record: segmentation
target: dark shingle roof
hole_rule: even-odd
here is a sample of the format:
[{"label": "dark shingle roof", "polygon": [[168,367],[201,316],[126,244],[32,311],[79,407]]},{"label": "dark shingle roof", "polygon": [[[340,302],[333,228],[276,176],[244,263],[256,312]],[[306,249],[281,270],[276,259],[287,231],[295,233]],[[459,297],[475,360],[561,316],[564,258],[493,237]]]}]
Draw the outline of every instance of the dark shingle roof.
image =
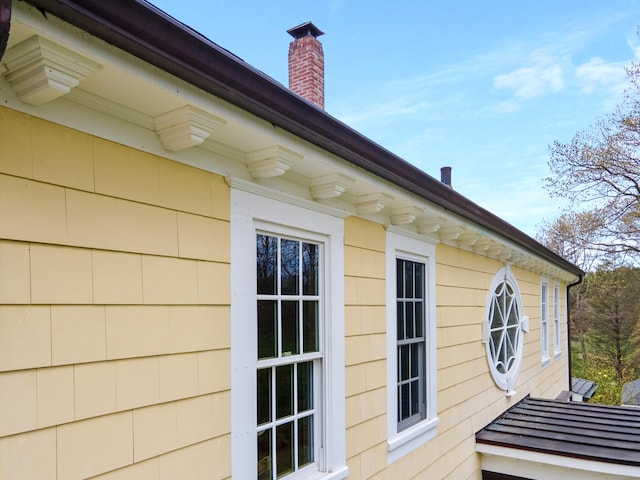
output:
[{"label": "dark shingle roof", "polygon": [[598,387],[598,385],[594,382],[589,380],[573,377],[572,380],[572,392],[581,395],[586,399],[588,399],[592,397]]},{"label": "dark shingle roof", "polygon": [[640,466],[640,409],[625,407],[617,407],[577,402],[566,402],[554,400],[536,399],[528,397],[522,400],[476,434],[476,441],[479,443],[602,462],[635,466]]}]

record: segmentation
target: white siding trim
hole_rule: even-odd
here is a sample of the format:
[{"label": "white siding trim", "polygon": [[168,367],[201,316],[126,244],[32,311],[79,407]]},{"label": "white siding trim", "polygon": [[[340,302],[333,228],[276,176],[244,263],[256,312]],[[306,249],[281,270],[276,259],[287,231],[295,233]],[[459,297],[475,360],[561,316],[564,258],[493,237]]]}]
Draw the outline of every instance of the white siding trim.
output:
[{"label": "white siding trim", "polygon": [[476,443],[476,451],[482,454],[482,468],[486,470],[520,476],[527,478],[544,478],[548,480],[592,480],[606,478],[610,479],[623,478],[640,478],[640,467],[601,462],[564,456],[485,444]]}]

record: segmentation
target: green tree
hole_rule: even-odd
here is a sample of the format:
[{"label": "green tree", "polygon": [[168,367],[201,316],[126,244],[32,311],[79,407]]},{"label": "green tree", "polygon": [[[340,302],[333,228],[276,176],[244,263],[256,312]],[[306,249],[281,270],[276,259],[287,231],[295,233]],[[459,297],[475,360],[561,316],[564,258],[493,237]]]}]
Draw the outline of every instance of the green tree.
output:
[{"label": "green tree", "polygon": [[592,327],[590,333],[590,338],[595,355],[599,360],[599,364],[608,366],[615,372],[618,382],[627,381],[633,379],[630,375],[633,369],[632,359],[634,355],[635,349],[633,334],[637,326],[640,315],[640,269],[625,267],[618,267],[608,264],[588,276],[589,290],[589,300],[592,310]]}]

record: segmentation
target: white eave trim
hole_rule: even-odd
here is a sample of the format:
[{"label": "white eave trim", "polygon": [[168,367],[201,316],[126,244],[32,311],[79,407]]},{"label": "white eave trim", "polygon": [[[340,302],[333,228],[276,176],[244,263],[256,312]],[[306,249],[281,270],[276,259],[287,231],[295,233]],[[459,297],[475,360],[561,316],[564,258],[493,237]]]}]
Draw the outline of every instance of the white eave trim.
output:
[{"label": "white eave trim", "polygon": [[306,199],[260,185],[256,183],[235,177],[228,176],[224,178],[230,188],[248,192],[300,207],[310,210],[340,218],[345,218],[350,217],[351,213],[310,200]]},{"label": "white eave trim", "polygon": [[[550,466],[587,472],[599,473],[623,477],[640,478],[640,467],[582,459],[567,456],[550,454],[520,449],[499,446],[480,443],[476,443],[476,452],[483,454],[483,468],[485,464],[485,458],[490,461],[492,467],[491,471],[501,472],[495,468],[500,465],[501,459],[506,464],[506,460],[517,460],[525,462],[530,462]],[[576,472],[576,477],[566,476],[566,480],[578,479],[583,478],[581,472]],[[526,477],[529,470],[524,462],[521,474]],[[513,465],[510,461],[508,465]],[[485,456],[492,457],[487,459]]]}]

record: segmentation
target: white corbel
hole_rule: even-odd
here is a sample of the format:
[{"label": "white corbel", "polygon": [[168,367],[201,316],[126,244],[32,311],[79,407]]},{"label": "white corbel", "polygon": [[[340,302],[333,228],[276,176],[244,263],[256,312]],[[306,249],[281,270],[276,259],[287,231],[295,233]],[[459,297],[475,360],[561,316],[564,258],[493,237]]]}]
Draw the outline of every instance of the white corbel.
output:
[{"label": "white corbel", "polygon": [[7,71],[6,77],[12,89],[20,100],[31,105],[42,105],[68,93],[84,79],[102,68],[99,64],[70,50],[39,36],[33,36],[8,50],[3,58]]},{"label": "white corbel", "polygon": [[223,126],[227,123],[225,120],[193,106],[187,105],[154,117],[155,130],[164,148],[170,151],[179,151],[200,144],[212,134],[217,129]]},{"label": "white corbel", "polygon": [[300,161],[304,156],[296,152],[281,145],[276,145],[252,152],[248,154],[247,168],[250,174],[254,179],[269,178],[283,175],[296,161]]}]

